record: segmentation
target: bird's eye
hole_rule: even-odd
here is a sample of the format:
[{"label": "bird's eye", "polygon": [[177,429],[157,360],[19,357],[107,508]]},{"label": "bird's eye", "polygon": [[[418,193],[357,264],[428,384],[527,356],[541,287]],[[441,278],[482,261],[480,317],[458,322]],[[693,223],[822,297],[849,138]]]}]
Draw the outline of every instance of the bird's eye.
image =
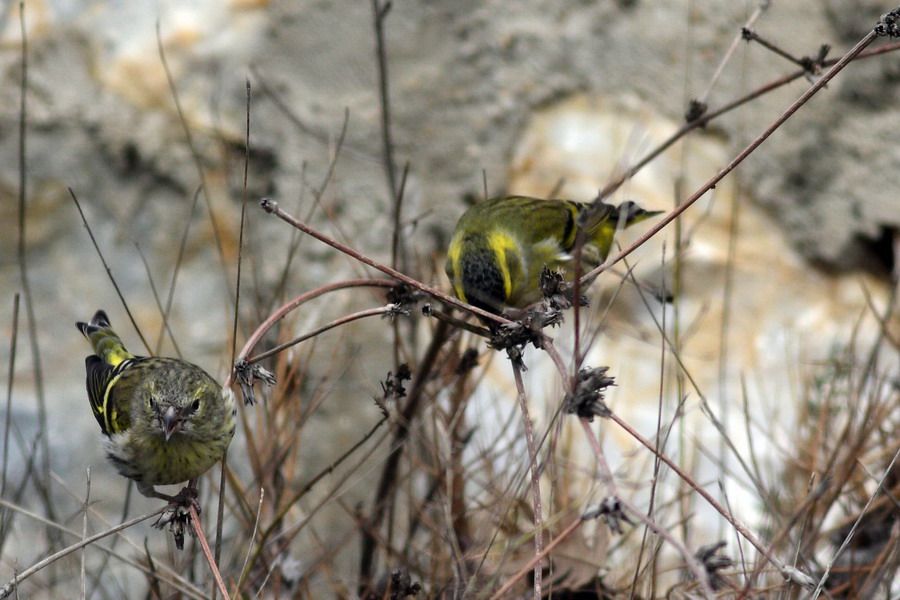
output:
[{"label": "bird's eye", "polygon": [[200,405],[200,400],[198,399],[191,404],[190,408],[191,412],[195,412],[199,409]]}]

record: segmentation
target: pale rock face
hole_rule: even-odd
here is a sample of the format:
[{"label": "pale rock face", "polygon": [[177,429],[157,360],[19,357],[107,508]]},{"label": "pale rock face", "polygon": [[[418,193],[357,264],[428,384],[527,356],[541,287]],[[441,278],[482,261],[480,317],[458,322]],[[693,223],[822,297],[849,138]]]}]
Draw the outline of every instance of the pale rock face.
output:
[{"label": "pale rock face", "polygon": [[[662,427],[672,421],[680,394],[684,395],[683,418],[670,437],[665,451],[721,500],[716,481],[723,481],[732,510],[751,525],[760,525],[759,497],[736,482],[748,479],[701,407],[701,393],[745,461],[749,461],[748,427],[764,474],[776,481],[795,439],[799,406],[817,371],[837,349],[854,341],[864,354],[879,334],[878,323],[867,306],[866,290],[877,308],[883,311],[891,291],[885,281],[863,274],[828,275],[807,264],[787,242],[777,224],[730,177],[684,213],[677,312],[681,362],[690,375],[679,388],[677,361],[668,347],[662,368],[659,324],[665,318],[667,339],[676,340],[674,306],[661,304],[652,294],[663,285],[671,292],[674,282],[675,228],[672,224],[626,259],[645,288],[646,307],[634,285],[611,272],[603,273],[591,293],[593,307],[584,313],[587,337],[596,335],[584,365],[608,365],[617,385],[606,393],[609,406],[651,441],[656,430],[662,372]],[[593,97],[578,95],[534,113],[515,147],[509,174],[510,193],[556,196],[586,201],[620,171],[677,130],[677,125],[632,98]],[[694,134],[653,161],[612,198],[616,202],[632,199],[649,209],[671,210],[675,199],[684,199],[732,158],[723,142],[712,135]],[[647,501],[654,457],[611,421],[598,420],[593,428],[603,437],[612,469],[640,505]],[[559,491],[581,502],[599,501],[606,492],[596,478],[594,459],[580,426],[570,416],[562,428],[569,487]],[[507,360],[494,360],[474,414],[496,414],[498,418],[483,420],[485,437],[515,438],[521,427],[489,426],[515,411],[515,390]],[[533,417],[542,431],[562,400],[560,379],[547,355],[530,349],[526,356],[526,383]],[[711,509],[700,500],[693,506],[703,518],[695,521],[698,544],[712,540],[721,525]],[[563,329],[548,331],[568,361],[572,350],[571,313]],[[618,238],[625,247],[661,217],[631,228]],[[662,481],[660,498],[672,499],[679,489],[677,478],[668,476]],[[900,331],[896,318],[889,326]]]},{"label": "pale rock face", "polygon": [[[54,467],[69,472],[73,486],[85,464],[104,461],[81,385],[83,341],[71,324],[89,311],[118,304],[66,190],[77,192],[109,263],[152,345],[160,336],[160,318],[134,243],[139,243],[162,290],[170,278],[198,176],[158,53],[155,23],[201,163],[229,265],[236,261],[246,79],[254,84],[250,196],[275,195],[292,206],[322,182],[348,107],[348,136],[325,198],[356,247],[375,256],[387,248],[390,220],[380,161],[379,107],[370,2],[271,0],[27,0],[25,26],[29,43],[27,247],[46,377]],[[459,198],[482,187],[482,169],[491,194],[502,189],[545,196],[564,178],[562,194],[587,200],[622,165],[629,164],[678,126],[663,116],[683,113],[685,89],[701,87],[746,16],[745,3],[647,2],[555,2],[524,0],[513,3],[457,2],[394,3],[387,29],[397,161],[411,161],[405,216],[420,223],[407,231],[413,255],[436,255],[462,208]],[[716,379],[731,193],[725,184],[684,216],[690,232],[679,309],[685,362],[716,411],[722,399],[742,452],[740,375],[745,377],[755,427],[783,447],[794,408],[784,398],[798,398],[810,368],[862,315],[867,333],[873,325],[859,297],[862,278],[878,304],[885,297],[882,284],[856,275],[834,278],[816,273],[787,248],[766,217],[742,200],[727,343],[728,368],[722,387]],[[768,206],[784,206],[788,233],[807,253],[833,262],[852,236],[898,225],[895,58],[856,63],[751,159],[746,182]],[[225,373],[231,315],[222,285],[234,285],[220,270],[214,237],[202,203],[194,213],[171,323],[185,352],[216,373]],[[609,402],[647,436],[655,430],[661,336],[629,285],[611,308],[588,362],[610,365],[620,385],[610,391]],[[0,283],[6,305],[0,338],[9,341],[11,296],[20,286],[16,261],[20,55],[19,1],[0,2]],[[884,10],[879,4],[810,0],[774,3],[764,22],[768,32],[800,55],[827,41],[848,45]],[[687,144],[685,180],[674,193],[681,167],[680,149],[671,149],[624,186],[615,200],[634,198],[652,208],[668,208],[731,157],[718,140],[694,136]],[[515,433],[521,419],[509,393],[508,367],[498,354],[485,377],[495,401],[470,407],[473,420]],[[710,105],[731,99],[731,92],[792,70],[780,58],[751,46],[744,67],[727,69]],[[802,81],[760,99],[722,122],[722,129],[758,131],[807,84]],[[352,273],[349,263],[329,250],[308,243],[307,269],[291,275],[299,290]],[[30,436],[36,416],[29,352],[18,352],[14,420]],[[354,444],[360,424],[333,418],[304,460],[328,466],[332,447]],[[674,235],[671,228],[633,256],[641,281],[654,286],[672,268],[660,269],[662,237],[670,263]],[[556,377],[537,353],[528,350],[529,390],[552,409],[562,392]],[[710,456],[718,454],[719,441],[697,407],[697,394],[687,386],[685,437],[703,440]],[[369,390],[391,361],[384,353],[361,364],[353,391]],[[282,249],[291,234],[282,224],[257,218],[255,238]],[[635,443],[615,427],[602,425],[616,469]],[[301,332],[348,312],[337,302],[304,312]],[[569,440],[580,488],[594,469],[575,432]],[[666,356],[665,421],[674,411],[673,357]],[[579,97],[535,111],[564,93],[601,89],[607,97]],[[381,325],[366,334],[367,343],[384,344]],[[802,183],[811,187],[798,204],[790,192]],[[613,290],[619,279],[607,273],[597,286]],[[647,490],[645,471],[633,474],[640,494]],[[0,344],[0,364],[8,364],[7,344]],[[719,472],[704,458],[701,475]],[[651,224],[642,224],[622,239],[631,239]],[[607,305],[595,290],[596,310]],[[561,349],[572,347],[559,331]]]}]

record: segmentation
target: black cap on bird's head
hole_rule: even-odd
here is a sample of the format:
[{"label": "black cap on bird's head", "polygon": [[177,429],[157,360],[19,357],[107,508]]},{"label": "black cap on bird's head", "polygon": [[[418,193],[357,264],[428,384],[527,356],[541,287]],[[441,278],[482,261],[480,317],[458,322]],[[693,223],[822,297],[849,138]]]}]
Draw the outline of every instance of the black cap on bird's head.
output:
[{"label": "black cap on bird's head", "polygon": [[620,204],[617,209],[619,222],[623,222],[623,226],[626,227],[662,213],[663,211],[648,211],[642,208],[635,202],[629,200]]}]

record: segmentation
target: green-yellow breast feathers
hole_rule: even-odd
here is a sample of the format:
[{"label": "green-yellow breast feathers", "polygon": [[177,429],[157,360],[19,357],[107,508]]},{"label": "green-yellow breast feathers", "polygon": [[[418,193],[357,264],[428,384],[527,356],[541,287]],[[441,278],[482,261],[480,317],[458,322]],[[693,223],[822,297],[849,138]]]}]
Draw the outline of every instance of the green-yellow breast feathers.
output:
[{"label": "green-yellow breast feathers", "polygon": [[646,211],[630,201],[617,206],[602,203],[588,210],[588,205],[566,200],[540,199],[521,196],[510,196],[487,200],[468,209],[459,220],[449,246],[446,270],[455,294],[462,300],[489,311],[499,312],[508,307],[523,307],[540,299],[539,277],[543,268],[564,269],[570,266],[579,226],[585,230],[584,258],[597,264],[608,256],[617,229],[637,223],[659,213]]}]

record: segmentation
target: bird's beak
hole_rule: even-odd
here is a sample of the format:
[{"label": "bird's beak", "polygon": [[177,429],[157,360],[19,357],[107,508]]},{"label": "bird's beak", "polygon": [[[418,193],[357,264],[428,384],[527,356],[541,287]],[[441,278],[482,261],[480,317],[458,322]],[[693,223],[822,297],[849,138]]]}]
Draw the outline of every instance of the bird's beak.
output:
[{"label": "bird's beak", "polygon": [[162,423],[166,442],[168,442],[172,435],[180,429],[181,420],[174,406],[169,406],[161,416]]}]

